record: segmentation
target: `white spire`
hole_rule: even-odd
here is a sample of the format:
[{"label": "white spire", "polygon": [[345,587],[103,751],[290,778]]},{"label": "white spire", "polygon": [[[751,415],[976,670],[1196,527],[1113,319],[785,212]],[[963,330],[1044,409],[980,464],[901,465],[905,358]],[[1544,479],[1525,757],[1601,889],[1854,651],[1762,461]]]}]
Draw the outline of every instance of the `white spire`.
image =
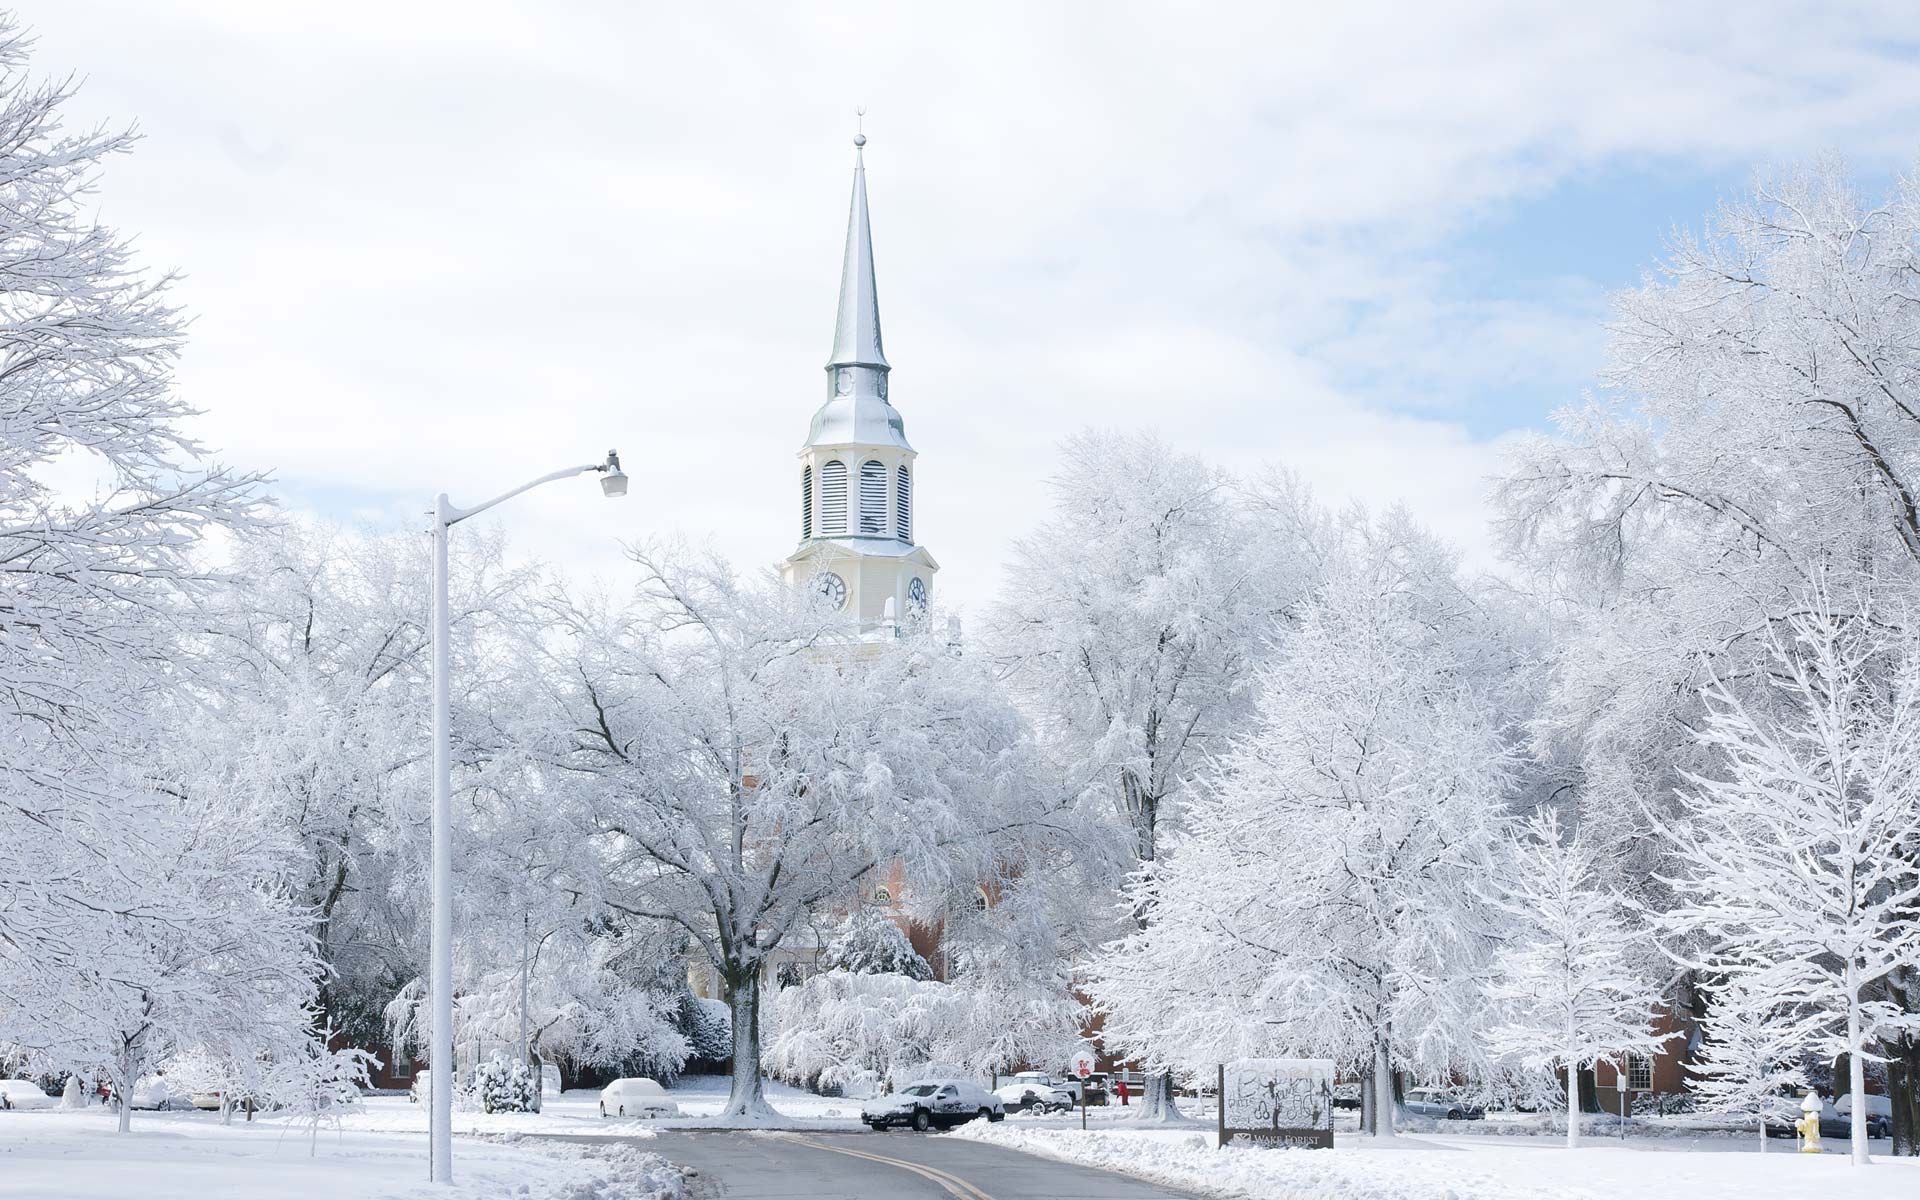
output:
[{"label": "white spire", "polygon": [[833,350],[828,366],[867,366],[887,369],[882,343],[863,157],[864,134],[855,135],[856,162]]},{"label": "white spire", "polygon": [[863,156],[864,133],[855,137],[856,161],[833,348],[827,367],[828,399],[814,415],[807,445],[859,444],[895,446],[910,450],[900,415],[888,402],[889,365],[883,352]]}]

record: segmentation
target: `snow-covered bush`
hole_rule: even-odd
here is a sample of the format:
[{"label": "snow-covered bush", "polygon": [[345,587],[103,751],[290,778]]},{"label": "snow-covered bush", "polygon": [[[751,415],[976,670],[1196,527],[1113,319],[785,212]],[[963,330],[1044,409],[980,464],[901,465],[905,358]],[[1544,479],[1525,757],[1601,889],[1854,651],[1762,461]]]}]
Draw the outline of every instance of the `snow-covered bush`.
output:
[{"label": "snow-covered bush", "polygon": [[931,980],[933,973],[930,966],[914,948],[904,930],[884,912],[875,908],[860,908],[847,917],[833,939],[820,954],[819,965],[825,971],[839,970],[859,974],[893,974],[920,981]]},{"label": "snow-covered bush", "polygon": [[539,1087],[537,1078],[525,1062],[508,1059],[504,1054],[494,1054],[473,1071],[475,1102],[482,1113],[532,1112],[539,1109]]}]

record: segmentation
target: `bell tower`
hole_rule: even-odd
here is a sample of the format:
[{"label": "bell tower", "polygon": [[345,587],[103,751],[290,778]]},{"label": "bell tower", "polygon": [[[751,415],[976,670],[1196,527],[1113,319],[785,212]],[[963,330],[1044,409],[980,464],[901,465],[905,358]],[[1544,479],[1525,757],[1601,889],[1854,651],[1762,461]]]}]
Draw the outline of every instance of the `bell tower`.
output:
[{"label": "bell tower", "polygon": [[906,439],[902,417],[889,401],[889,365],[883,353],[863,159],[864,135],[858,135],[851,205],[833,348],[826,369],[827,399],[814,414],[807,439],[799,452],[800,543],[782,565],[782,575],[791,585],[812,587],[858,619],[863,628],[877,628],[891,615],[904,622],[919,618],[928,604],[937,563],[914,539],[913,509],[916,452]]}]

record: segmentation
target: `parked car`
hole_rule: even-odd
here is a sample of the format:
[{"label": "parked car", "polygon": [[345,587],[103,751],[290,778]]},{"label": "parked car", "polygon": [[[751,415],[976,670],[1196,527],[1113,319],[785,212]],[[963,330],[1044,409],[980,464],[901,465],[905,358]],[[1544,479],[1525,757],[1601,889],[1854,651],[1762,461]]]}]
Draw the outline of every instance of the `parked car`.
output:
[{"label": "parked car", "polygon": [[24,1079],[0,1079],[0,1108],[15,1110],[29,1110],[55,1107],[57,1100],[49,1095],[37,1084]]},{"label": "parked car", "polygon": [[[1766,1111],[1766,1132],[1769,1137],[1798,1137],[1796,1123],[1802,1116],[1801,1102],[1790,1097],[1775,1097]],[[1819,1134],[1824,1139],[1846,1140],[1851,1137],[1851,1096],[1842,1096],[1838,1102],[1824,1100],[1819,1121]],[[1869,1096],[1867,1125],[1869,1138],[1891,1138],[1892,1111],[1890,1101],[1881,1112],[1870,1101],[1886,1098]],[[1847,1105],[1845,1110],[1840,1109],[1841,1104]]]},{"label": "parked car", "polygon": [[1027,1081],[1012,1083],[995,1090],[992,1094],[1001,1099],[1004,1109],[1037,1110],[1044,1112],[1063,1111],[1074,1107],[1077,1102],[1073,1091],[1048,1083]]},{"label": "parked car", "polygon": [[207,1111],[218,1111],[222,1107],[224,1096],[222,1092],[216,1090],[193,1092],[190,1097],[190,1102],[194,1108]]},{"label": "parked car", "polygon": [[1485,1117],[1484,1107],[1465,1102],[1456,1094],[1444,1089],[1422,1088],[1406,1091],[1403,1100],[1403,1106],[1409,1113],[1447,1120],[1479,1120]]},{"label": "parked car", "polygon": [[646,1078],[630,1077],[615,1080],[602,1089],[599,1102],[601,1116],[653,1118],[680,1116],[678,1105],[667,1097],[664,1089],[656,1081]]},{"label": "parked car", "polygon": [[867,1101],[862,1107],[862,1120],[878,1132],[896,1125],[907,1125],[920,1133],[932,1128],[948,1129],[978,1117],[998,1122],[1004,1118],[1005,1107],[1000,1097],[967,1081],[952,1079],[928,1079],[913,1082],[898,1092]]},{"label": "parked car", "polygon": [[[1893,1111],[1891,1098],[1881,1094],[1869,1094],[1865,1097],[1866,1103],[1867,1123],[1869,1136],[1875,1138],[1890,1138],[1892,1134]],[[1837,1098],[1833,1103],[1836,1113],[1850,1122],[1847,1136],[1851,1137],[1850,1124],[1853,1097],[1850,1092]]]},{"label": "parked car", "polygon": [[1332,1090],[1332,1106],[1337,1109],[1357,1110],[1363,1108],[1362,1084],[1358,1082],[1335,1083]]}]

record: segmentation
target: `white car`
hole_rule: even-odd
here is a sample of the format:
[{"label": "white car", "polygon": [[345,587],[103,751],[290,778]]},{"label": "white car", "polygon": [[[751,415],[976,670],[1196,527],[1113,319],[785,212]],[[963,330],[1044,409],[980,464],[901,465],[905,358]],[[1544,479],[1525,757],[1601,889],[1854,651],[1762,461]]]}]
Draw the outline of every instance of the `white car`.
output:
[{"label": "white car", "polygon": [[896,1124],[907,1125],[920,1133],[932,1128],[948,1129],[977,1117],[999,1122],[1005,1115],[1004,1104],[1000,1097],[970,1082],[954,1079],[928,1079],[913,1082],[898,1092],[867,1101],[862,1107],[862,1120],[876,1131],[883,1131]]},{"label": "white car", "polygon": [[55,1098],[48,1095],[35,1082],[19,1079],[0,1079],[0,1108],[19,1110],[41,1109],[54,1107],[57,1102]]},{"label": "white car", "polygon": [[1018,1081],[994,1090],[993,1094],[1001,1100],[1006,1110],[1064,1111],[1075,1106],[1077,1099],[1073,1091],[1049,1083],[1032,1081]]},{"label": "white car", "polygon": [[656,1081],[646,1078],[622,1078],[614,1081],[601,1090],[599,1104],[601,1116],[655,1118],[680,1116],[679,1109]]}]

